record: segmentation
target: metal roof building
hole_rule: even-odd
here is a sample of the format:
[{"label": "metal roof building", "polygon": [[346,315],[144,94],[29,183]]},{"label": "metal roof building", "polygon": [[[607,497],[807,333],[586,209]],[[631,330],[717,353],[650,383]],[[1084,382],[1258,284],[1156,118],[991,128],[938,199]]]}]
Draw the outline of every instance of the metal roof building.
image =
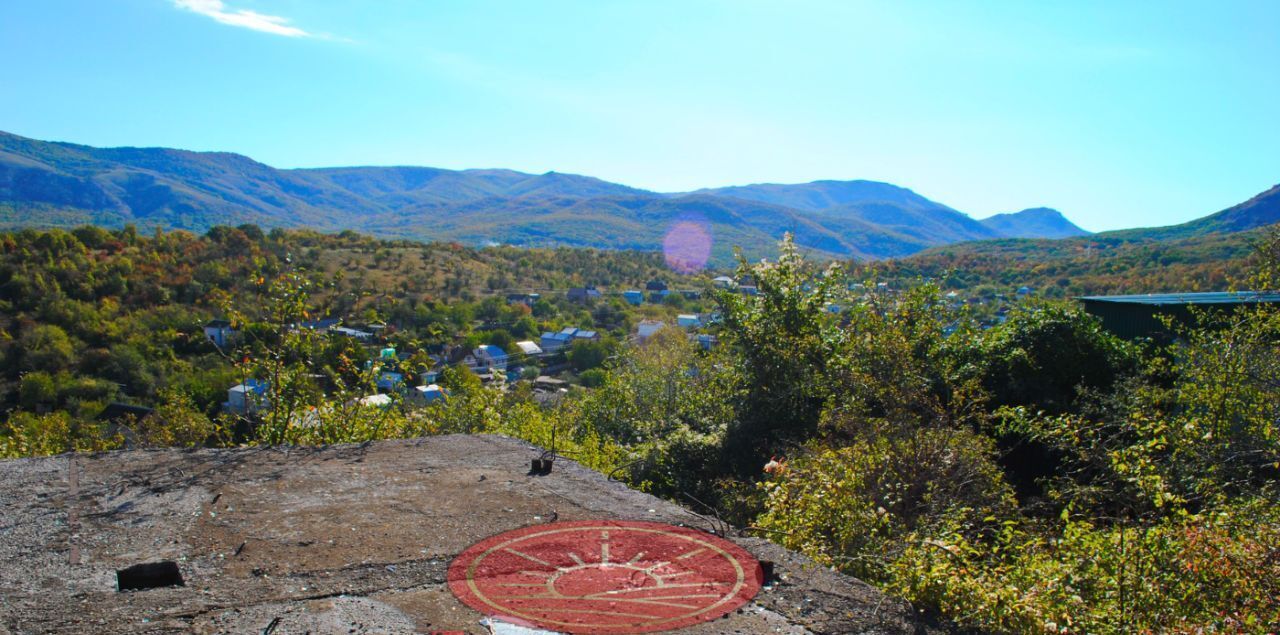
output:
[{"label": "metal roof building", "polygon": [[1087,312],[1099,318],[1105,328],[1119,336],[1127,338],[1148,337],[1166,337],[1171,334],[1162,319],[1165,315],[1176,323],[1193,324],[1195,312],[1213,312],[1230,311],[1237,307],[1262,304],[1280,304],[1280,292],[1239,291],[1235,292],[1176,293],[1136,295],[1088,296],[1078,298]]}]

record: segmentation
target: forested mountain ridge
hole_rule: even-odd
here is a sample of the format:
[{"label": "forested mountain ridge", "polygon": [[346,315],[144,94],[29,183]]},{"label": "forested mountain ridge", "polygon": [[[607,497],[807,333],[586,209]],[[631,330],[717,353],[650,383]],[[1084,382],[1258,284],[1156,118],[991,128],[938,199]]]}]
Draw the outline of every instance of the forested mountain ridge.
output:
[{"label": "forested mountain ridge", "polygon": [[728,262],[736,245],[750,255],[766,255],[785,230],[793,232],[799,245],[825,256],[871,259],[907,255],[935,245],[998,237],[1003,235],[959,212],[899,186],[868,181],[826,181],[789,185],[752,185],[664,195],[584,176],[552,172],[536,175],[501,169],[452,170],[408,166],[277,169],[238,154],[155,148],[103,148],[36,140],[0,132],[0,225],[9,227],[99,225],[175,228],[200,232],[217,225],[251,223],[270,228],[356,229],[383,237],[539,246],[559,245],[660,250],[666,228],[681,219],[703,224],[714,239],[712,256],[719,262]]},{"label": "forested mountain ridge", "polygon": [[1265,226],[1280,222],[1280,183],[1246,201],[1213,214],[1184,223],[1165,227],[1145,228],[1108,232],[1103,235],[1128,240],[1138,239],[1158,240],[1206,235],[1212,233],[1224,233],[1237,232]]}]

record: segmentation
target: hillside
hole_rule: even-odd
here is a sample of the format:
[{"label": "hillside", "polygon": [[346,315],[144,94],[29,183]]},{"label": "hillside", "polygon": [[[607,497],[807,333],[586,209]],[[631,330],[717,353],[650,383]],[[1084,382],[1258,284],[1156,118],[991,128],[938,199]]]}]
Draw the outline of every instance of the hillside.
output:
[{"label": "hillside", "polygon": [[1091,232],[1082,229],[1064,217],[1058,210],[1040,207],[1023,210],[1019,212],[999,214],[978,221],[1004,237],[1013,238],[1063,238],[1087,235]]},{"label": "hillside", "polygon": [[1134,237],[1131,232],[1114,232],[1058,240],[1036,239],[1003,239],[938,247],[907,257],[867,266],[883,277],[908,281],[922,277],[939,280],[947,288],[970,290],[974,295],[1007,294],[1024,285],[1044,297],[1067,298],[1081,295],[1225,290],[1246,277],[1250,255],[1266,227],[1242,232],[1218,233],[1162,240]]},{"label": "hillside", "polygon": [[1103,234],[1129,240],[1163,240],[1206,235],[1212,233],[1239,232],[1280,222],[1280,185],[1276,185],[1244,202],[1205,217],[1177,225],[1162,227],[1124,230]]},{"label": "hillside", "polygon": [[680,219],[702,224],[713,239],[712,259],[725,264],[736,246],[750,256],[769,255],[783,232],[793,231],[799,244],[819,255],[871,259],[909,255],[931,246],[998,237],[1002,234],[953,209],[895,185],[865,181],[827,181],[790,185],[767,184],[663,195],[585,176],[553,172],[537,175],[499,169],[457,171],[424,167],[355,167],[280,170],[237,154],[154,148],[103,148],[35,140],[0,132],[0,227],[99,225],[176,228],[202,232],[215,225],[253,223],[266,228],[310,228],[326,231],[354,229],[384,237],[540,246],[566,245],[619,249],[660,250],[666,230]]}]

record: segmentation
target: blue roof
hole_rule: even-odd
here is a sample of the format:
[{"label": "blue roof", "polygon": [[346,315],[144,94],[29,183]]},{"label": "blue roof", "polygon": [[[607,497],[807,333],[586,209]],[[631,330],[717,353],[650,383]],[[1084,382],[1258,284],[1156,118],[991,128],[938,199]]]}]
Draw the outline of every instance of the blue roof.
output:
[{"label": "blue roof", "polygon": [[575,327],[566,327],[558,333],[562,335],[572,336],[576,334],[579,330],[579,329]]},{"label": "blue roof", "polygon": [[1190,304],[1199,305],[1261,303],[1280,303],[1280,292],[1267,292],[1241,291],[1236,292],[1172,293],[1160,294],[1093,296],[1085,296],[1077,299],[1087,302],[1102,302],[1122,304],[1158,305],[1185,305]]},{"label": "blue roof", "polygon": [[492,357],[502,357],[506,356],[505,351],[495,345],[489,345],[487,344],[478,346],[478,350],[484,351]]},{"label": "blue roof", "polygon": [[594,331],[579,330],[575,329],[575,337],[580,338],[590,338],[594,337],[598,334]]}]

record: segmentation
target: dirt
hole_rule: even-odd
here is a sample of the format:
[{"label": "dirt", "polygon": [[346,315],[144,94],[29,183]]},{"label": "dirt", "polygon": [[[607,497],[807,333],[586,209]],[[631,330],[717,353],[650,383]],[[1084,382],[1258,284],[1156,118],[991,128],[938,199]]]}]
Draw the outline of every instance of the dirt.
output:
[{"label": "dirt", "polygon": [[[633,490],[562,458],[549,476],[528,475],[530,463],[542,450],[505,437],[459,435],[314,448],[288,447],[205,450],[147,450],[3,461],[0,467],[0,633],[158,633],[426,633],[451,630],[483,634],[482,615],[455,599],[445,577],[451,560],[474,543],[504,531],[552,521],[634,519],[715,531],[717,523],[670,503]],[[941,633],[910,607],[853,578],[833,573],[767,541],[733,534],[725,536],[760,560],[774,562],[780,580],[765,586],[749,604],[721,619],[680,629],[679,633]],[[116,590],[116,570],[161,559],[177,561],[185,585],[121,593]]]}]

